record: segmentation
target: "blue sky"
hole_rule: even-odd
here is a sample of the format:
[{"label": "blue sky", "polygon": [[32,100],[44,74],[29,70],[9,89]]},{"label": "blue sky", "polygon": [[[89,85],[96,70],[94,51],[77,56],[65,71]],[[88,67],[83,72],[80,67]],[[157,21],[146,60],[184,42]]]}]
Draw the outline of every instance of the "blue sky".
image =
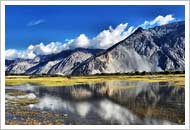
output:
[{"label": "blue sky", "polygon": [[89,38],[93,37],[103,30],[108,28],[109,26],[116,27],[118,24],[127,22],[129,26],[136,26],[142,23],[146,20],[150,20],[154,18],[159,15],[163,15],[172,14],[176,19],[184,20],[184,6],[6,6],[6,49],[14,48],[15,49],[21,50],[27,47],[31,44],[35,44],[42,42],[46,44],[52,41],[58,41],[63,42],[67,39],[72,39],[76,37],[82,33],[86,34]]},{"label": "blue sky", "polygon": [[[147,28],[151,27],[177,21],[181,21],[185,19],[185,7],[177,5],[178,6],[170,5],[154,5],[150,6],[140,5],[139,6],[133,5],[115,5],[111,6],[101,5],[100,6],[96,5],[80,6],[82,5],[50,5],[46,6],[40,5],[6,5],[6,16],[5,20],[6,26],[5,38],[6,42],[5,44],[7,53],[5,54],[10,56],[21,55],[25,57],[27,55],[23,53],[30,53],[33,57],[37,54],[47,54],[57,52],[61,49],[79,47],[87,47],[94,46],[98,48],[103,48],[105,49],[111,46],[134,31],[135,27],[142,26]],[[145,21],[147,22],[145,27]]]}]

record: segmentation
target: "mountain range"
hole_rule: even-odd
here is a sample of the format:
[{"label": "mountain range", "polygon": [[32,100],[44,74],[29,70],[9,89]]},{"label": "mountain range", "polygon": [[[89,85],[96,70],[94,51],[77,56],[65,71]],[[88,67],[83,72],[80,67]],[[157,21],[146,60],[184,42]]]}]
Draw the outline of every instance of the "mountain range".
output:
[{"label": "mountain range", "polygon": [[70,50],[65,50],[61,52],[56,54],[46,55],[41,55],[37,56],[33,59],[25,59],[5,60],[6,68],[6,73],[17,74],[49,74],[72,75],[89,75],[105,73],[127,73],[139,71],[140,72],[144,71],[149,72],[155,72],[171,70],[172,71],[185,71],[185,21],[180,21],[182,22],[177,22],[155,27],[154,28],[144,29],[140,27],[135,30],[131,35],[127,37],[123,40],[117,43],[111,47],[105,50],[101,49],[96,49],[78,48]]}]

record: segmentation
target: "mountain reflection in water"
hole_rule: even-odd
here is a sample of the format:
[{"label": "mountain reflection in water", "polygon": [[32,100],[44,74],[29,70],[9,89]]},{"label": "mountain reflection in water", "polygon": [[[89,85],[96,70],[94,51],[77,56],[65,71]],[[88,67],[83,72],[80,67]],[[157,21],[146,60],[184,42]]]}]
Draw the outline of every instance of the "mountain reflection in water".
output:
[{"label": "mountain reflection in water", "polygon": [[[139,82],[117,81],[109,81],[111,82],[93,84],[75,85],[67,87],[44,87],[27,84],[22,86],[14,87],[14,89],[19,89],[34,93],[39,99],[39,103],[28,105],[32,109],[38,109],[63,113],[68,113],[68,119],[66,120],[66,124],[72,123],[73,124],[150,124],[171,124],[180,123],[177,121],[184,121],[185,110],[184,105],[184,88],[177,87],[173,86],[173,84],[165,82],[157,83]],[[6,87],[6,89],[11,89],[11,87]]]}]

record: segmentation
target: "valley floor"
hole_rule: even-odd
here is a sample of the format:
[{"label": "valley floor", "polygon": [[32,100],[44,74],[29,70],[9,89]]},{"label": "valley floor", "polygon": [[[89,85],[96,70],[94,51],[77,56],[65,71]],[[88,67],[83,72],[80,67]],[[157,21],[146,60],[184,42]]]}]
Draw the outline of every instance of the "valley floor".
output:
[{"label": "valley floor", "polygon": [[134,76],[121,75],[97,76],[80,76],[62,77],[39,77],[21,76],[6,76],[6,80],[5,82],[6,86],[13,86],[20,85],[28,83],[32,84],[36,84],[49,87],[58,86],[68,86],[77,84],[96,83],[101,82],[122,80],[134,81],[153,82],[170,82],[176,84],[176,86],[183,87],[185,86],[185,74],[166,74],[168,75],[162,74],[158,74],[154,75],[132,75]]}]

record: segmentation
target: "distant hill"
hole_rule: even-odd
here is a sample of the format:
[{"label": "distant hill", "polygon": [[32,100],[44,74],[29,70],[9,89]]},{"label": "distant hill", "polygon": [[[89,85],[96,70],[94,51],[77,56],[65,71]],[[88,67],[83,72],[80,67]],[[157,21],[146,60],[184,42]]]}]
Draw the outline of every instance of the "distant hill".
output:
[{"label": "distant hill", "polygon": [[90,57],[104,50],[100,49],[93,49],[75,48],[77,49],[69,50],[65,50],[59,53],[50,55],[41,55],[37,56],[33,59],[19,59],[11,60],[6,60],[6,73],[17,74],[54,74],[67,75],[71,74],[72,70],[79,64]]}]

